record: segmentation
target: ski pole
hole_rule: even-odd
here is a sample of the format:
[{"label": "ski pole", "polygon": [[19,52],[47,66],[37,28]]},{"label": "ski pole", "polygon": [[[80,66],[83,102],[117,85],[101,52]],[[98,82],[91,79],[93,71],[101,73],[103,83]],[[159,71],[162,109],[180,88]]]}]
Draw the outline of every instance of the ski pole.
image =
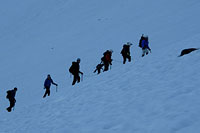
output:
[{"label": "ski pole", "polygon": [[56,85],[56,93],[58,91],[58,87]]}]

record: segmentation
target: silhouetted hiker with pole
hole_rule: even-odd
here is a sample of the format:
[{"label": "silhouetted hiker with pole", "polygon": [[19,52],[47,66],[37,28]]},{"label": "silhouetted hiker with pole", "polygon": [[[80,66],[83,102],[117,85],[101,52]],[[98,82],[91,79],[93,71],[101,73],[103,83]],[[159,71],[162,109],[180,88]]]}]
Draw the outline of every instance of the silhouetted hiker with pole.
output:
[{"label": "silhouetted hiker with pole", "polygon": [[80,79],[79,72],[82,76],[82,81],[83,79],[83,72],[80,71],[80,65],[79,65],[81,60],[80,59],[79,57],[76,62],[72,62],[72,64],[70,68],[69,67],[69,71],[74,77],[72,84],[73,85],[75,85],[76,81],[78,84],[80,81]]},{"label": "silhouetted hiker with pole", "polygon": [[58,84],[54,83],[50,75],[51,74],[48,74],[46,79],[44,83],[44,89],[46,89],[45,93],[43,97],[44,99],[48,93],[48,96],[50,96],[50,90],[51,84],[56,85],[57,88]]}]

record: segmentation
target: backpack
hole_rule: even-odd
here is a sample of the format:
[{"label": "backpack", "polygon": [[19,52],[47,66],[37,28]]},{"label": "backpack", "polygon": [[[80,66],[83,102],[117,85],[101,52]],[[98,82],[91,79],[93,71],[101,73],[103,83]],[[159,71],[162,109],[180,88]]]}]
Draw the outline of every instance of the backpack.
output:
[{"label": "backpack", "polygon": [[139,47],[142,48],[142,40],[144,40],[145,39],[143,35],[142,35],[140,40],[139,41]]},{"label": "backpack", "polygon": [[7,91],[7,95],[6,98],[9,99],[11,98],[12,94],[11,90]]},{"label": "backpack", "polygon": [[130,53],[130,45],[124,45],[124,52],[129,53]]},{"label": "backpack", "polygon": [[111,62],[111,54],[113,54],[109,51],[106,51],[104,54],[104,60],[110,62]]},{"label": "backpack", "polygon": [[76,62],[72,62],[72,64],[70,68],[69,67],[69,72],[73,74],[75,73],[75,68]]}]

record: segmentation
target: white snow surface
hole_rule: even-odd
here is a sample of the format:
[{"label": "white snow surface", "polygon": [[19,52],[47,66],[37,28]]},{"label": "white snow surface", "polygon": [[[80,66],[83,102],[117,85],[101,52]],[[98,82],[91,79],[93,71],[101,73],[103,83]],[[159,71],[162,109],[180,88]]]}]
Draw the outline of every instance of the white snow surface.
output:
[{"label": "white snow surface", "polygon": [[[199,16],[200,10],[200,0],[194,0],[79,0],[0,0],[0,59],[1,63],[0,72],[0,133],[200,133],[200,74],[199,70],[200,66],[200,51],[195,51],[182,57],[177,57],[180,53],[182,49],[194,47],[200,48],[200,20]],[[113,50],[113,62],[112,69],[99,75],[93,73],[95,67],[100,61],[101,56],[108,48]],[[68,70],[72,62],[78,58],[81,58],[81,69],[84,73],[83,81],[73,86]],[[141,50],[138,46],[139,39],[143,33],[149,36],[149,40],[152,53],[142,59],[141,54]],[[133,43],[131,50],[132,62],[123,65],[120,53],[123,44],[129,41]],[[16,98],[17,102],[14,111],[9,114],[6,110],[9,104],[6,98],[6,91],[18,87]],[[46,78],[47,74],[51,74],[52,78],[58,85],[58,92],[56,93],[55,86],[51,86],[51,96],[44,99],[42,97],[44,93],[43,85]]]}]

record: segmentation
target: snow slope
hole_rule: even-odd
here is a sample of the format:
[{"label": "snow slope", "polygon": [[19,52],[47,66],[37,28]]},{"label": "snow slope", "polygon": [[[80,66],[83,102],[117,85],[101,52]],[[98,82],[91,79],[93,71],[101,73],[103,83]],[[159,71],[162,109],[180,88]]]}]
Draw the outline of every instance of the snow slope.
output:
[{"label": "snow slope", "polygon": [[[85,1],[81,0],[38,0],[20,1],[9,0],[0,2],[0,42],[1,46],[0,53],[1,66],[0,71],[0,132],[14,132],[18,133],[25,132],[33,133],[37,132],[76,133],[200,133],[200,119],[199,115],[200,109],[200,100],[199,96],[200,92],[199,71],[200,63],[199,59],[200,51],[196,51],[180,58],[177,57],[180,53],[182,49],[192,47],[200,47],[200,35],[199,26],[200,20],[198,17],[200,10],[200,1],[196,0],[175,0],[171,1],[163,0],[155,0],[151,1],[141,0],[89,0]],[[98,75],[92,73],[99,62],[103,52],[108,49],[114,50],[113,57],[114,60],[111,71]],[[68,69],[73,61],[79,57],[81,58],[81,69],[84,73],[84,78],[82,83],[71,86],[72,79],[68,73]],[[5,110],[9,103],[5,98],[7,90],[16,86],[19,88],[16,97],[17,103],[14,111],[10,114]],[[142,33],[149,36],[152,53],[144,58],[141,57],[141,50],[137,45]],[[57,94],[53,85],[51,88],[51,96],[44,99],[42,97],[44,93],[43,87],[43,83],[46,77],[50,73],[54,81],[59,84]],[[131,48],[131,54],[133,61],[123,66],[120,52],[123,44],[129,41],[134,44]]]}]

